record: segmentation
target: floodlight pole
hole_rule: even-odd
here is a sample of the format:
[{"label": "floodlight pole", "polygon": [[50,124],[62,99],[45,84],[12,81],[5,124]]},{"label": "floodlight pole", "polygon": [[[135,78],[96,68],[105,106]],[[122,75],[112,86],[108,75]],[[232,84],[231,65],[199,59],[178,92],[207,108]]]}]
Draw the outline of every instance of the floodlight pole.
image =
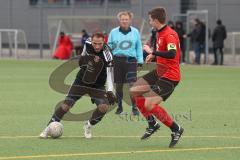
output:
[{"label": "floodlight pole", "polygon": [[108,13],[109,0],[105,0],[104,7],[105,15],[108,16],[108,15],[109,11]]},{"label": "floodlight pole", "polygon": [[12,0],[7,1],[9,2],[9,6],[8,15],[9,13],[8,20],[8,26],[10,30],[12,27],[12,23],[13,13],[12,15],[13,8],[12,10],[13,5]]},{"label": "floodlight pole", "polygon": [[39,30],[40,34],[39,48],[40,50],[40,58],[43,58],[43,11],[42,0],[38,2],[40,3],[39,6],[39,17],[40,31]]},{"label": "floodlight pole", "polygon": [[216,0],[216,20],[219,19],[220,19],[220,0]]},{"label": "floodlight pole", "polygon": [[[72,0],[70,2],[70,10],[71,14],[70,12],[71,16],[73,16],[75,15],[75,2],[76,1]],[[71,22],[71,33],[74,33],[75,29],[73,23],[73,19]]]},{"label": "floodlight pole", "polygon": [[140,0],[140,11],[141,13],[140,14],[142,19],[144,16],[144,0]]},{"label": "floodlight pole", "polygon": [[[12,17],[13,19],[12,12],[13,10],[12,9],[13,5],[12,0],[9,0],[9,9],[8,13],[9,11],[8,15],[9,13],[8,20],[8,28],[11,29],[12,27]],[[11,58],[13,54],[12,50],[12,46],[11,33],[8,33],[9,43],[9,55]]]},{"label": "floodlight pole", "polygon": [[2,58],[2,32],[0,32],[0,55]]}]

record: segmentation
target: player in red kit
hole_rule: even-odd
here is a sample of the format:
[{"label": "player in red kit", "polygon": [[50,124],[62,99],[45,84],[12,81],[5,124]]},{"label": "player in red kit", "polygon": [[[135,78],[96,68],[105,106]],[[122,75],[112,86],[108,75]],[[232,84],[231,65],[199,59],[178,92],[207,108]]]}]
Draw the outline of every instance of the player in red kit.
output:
[{"label": "player in red kit", "polygon": [[142,77],[135,82],[133,86],[130,90],[131,95],[135,102],[139,110],[147,120],[149,125],[145,133],[141,139],[145,139],[149,137],[161,127],[155,119],[156,118],[160,121],[165,125],[170,128],[172,132],[171,136],[171,140],[169,146],[171,148],[175,146],[178,142],[184,130],[181,126],[177,124],[162,106],[161,103],[167,99],[171,95],[175,88],[178,84],[180,80],[180,44],[179,39],[177,33],[165,24],[166,18],[166,12],[164,8],[160,7],[149,11],[149,22],[152,27],[157,30],[156,37],[156,45],[153,49],[146,45],[142,48],[149,54],[146,58],[146,62],[148,63],[156,57],[156,61],[157,65],[155,69]]}]

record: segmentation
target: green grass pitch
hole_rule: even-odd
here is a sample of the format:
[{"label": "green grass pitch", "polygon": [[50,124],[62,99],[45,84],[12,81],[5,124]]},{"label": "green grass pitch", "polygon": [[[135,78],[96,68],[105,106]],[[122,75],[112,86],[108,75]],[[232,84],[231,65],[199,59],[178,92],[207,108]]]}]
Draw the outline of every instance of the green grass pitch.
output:
[{"label": "green grass pitch", "polygon": [[[14,159],[15,160],[22,159],[71,160],[75,159],[94,160],[140,160],[159,159],[170,160],[174,159],[181,160],[227,160],[225,159],[238,160],[240,155],[240,68],[232,67],[188,66],[182,66],[182,81],[177,87],[172,96],[163,105],[175,119],[178,122],[184,127],[185,132],[179,144],[173,149],[168,148],[170,137],[170,130],[162,125],[160,130],[150,139],[142,142],[139,138],[145,130],[147,124],[144,120],[130,117],[131,108],[125,104],[124,110],[129,115],[121,117],[115,115],[113,111],[107,114],[100,124],[93,128],[93,139],[83,139],[83,122],[71,122],[63,121],[64,129],[63,137],[59,139],[49,139],[43,140],[38,138],[40,131],[44,128],[50,117],[56,104],[66,96],[56,92],[51,89],[48,82],[50,74],[63,62],[50,60],[9,60],[5,59],[0,61],[0,160]],[[76,106],[72,109],[73,114],[86,111],[95,107],[90,103],[88,98],[84,98],[78,102]],[[76,72],[75,70],[67,79],[67,83],[71,83]]]}]

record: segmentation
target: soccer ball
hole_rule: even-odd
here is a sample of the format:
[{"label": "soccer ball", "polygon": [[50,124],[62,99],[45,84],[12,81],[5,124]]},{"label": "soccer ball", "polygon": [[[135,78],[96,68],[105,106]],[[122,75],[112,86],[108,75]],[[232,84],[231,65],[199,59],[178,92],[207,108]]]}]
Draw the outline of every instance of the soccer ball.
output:
[{"label": "soccer ball", "polygon": [[58,138],[62,136],[63,132],[63,125],[59,122],[53,122],[51,123],[50,123],[48,127],[49,127],[48,134],[50,136],[55,139],[56,138]]}]

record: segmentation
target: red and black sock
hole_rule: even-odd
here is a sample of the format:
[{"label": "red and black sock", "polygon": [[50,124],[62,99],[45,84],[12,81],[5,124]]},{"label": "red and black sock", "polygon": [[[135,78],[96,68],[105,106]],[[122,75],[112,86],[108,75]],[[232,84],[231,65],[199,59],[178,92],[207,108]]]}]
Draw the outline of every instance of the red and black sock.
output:
[{"label": "red and black sock", "polygon": [[156,104],[155,104],[150,112],[154,115],[164,124],[172,130],[170,131],[173,131],[174,132],[179,130],[179,125],[175,122],[173,121],[172,117],[168,114],[166,110],[160,106]]},{"label": "red and black sock", "polygon": [[175,132],[180,130],[180,127],[174,120],[172,124],[170,127],[171,131],[174,132]]},{"label": "red and black sock", "polygon": [[169,114],[167,113],[165,109],[156,104],[155,104],[150,112],[154,115],[164,124],[169,127],[172,125],[173,121]]}]

